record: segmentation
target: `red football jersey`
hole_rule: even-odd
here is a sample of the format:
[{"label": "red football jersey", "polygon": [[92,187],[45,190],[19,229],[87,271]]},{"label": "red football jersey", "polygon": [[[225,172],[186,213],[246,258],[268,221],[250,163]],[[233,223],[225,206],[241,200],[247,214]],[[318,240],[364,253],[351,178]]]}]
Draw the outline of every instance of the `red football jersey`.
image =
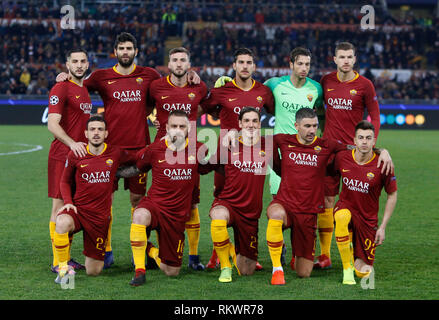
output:
[{"label": "red football jersey", "polygon": [[[60,125],[69,137],[70,137],[77,142],[87,142],[84,132],[86,128],[86,124],[90,116],[92,109],[92,105],[90,97],[86,87],[84,86],[80,86],[71,80],[58,83],[50,90],[49,99],[48,113],[54,113],[61,114]],[[70,150],[68,146],[67,146],[57,139],[55,138],[50,146],[49,157],[61,161],[65,161],[67,155]]]},{"label": "red football jersey", "polygon": [[387,193],[394,193],[397,189],[396,177],[392,174],[386,175],[381,173],[381,168],[377,168],[378,156],[374,153],[373,158],[367,163],[360,165],[355,161],[354,150],[339,152],[336,157],[335,169],[340,172],[342,179],[342,189],[339,198],[339,200],[335,206],[336,210],[338,209],[347,208],[351,210],[353,214],[359,214],[362,221],[363,221],[372,228],[377,227],[378,223],[379,199],[383,187]]},{"label": "red football jersey", "polygon": [[94,71],[84,82],[85,86],[91,91],[97,91],[103,100],[105,111],[105,118],[108,124],[108,128],[109,134],[107,140],[109,144],[126,148],[141,148],[150,143],[149,131],[147,122],[148,110],[147,112],[150,85],[153,80],[160,78],[160,74],[155,70],[151,68],[138,66],[134,65],[134,70],[128,75],[122,75],[116,71],[116,67]]},{"label": "red football jersey", "polygon": [[[268,166],[272,158],[273,143],[266,143],[266,138],[262,137],[254,146],[246,146],[241,141],[237,144],[237,148],[233,148],[232,150],[226,149],[227,155],[227,161],[224,165],[225,182],[224,186],[217,198],[228,202],[231,206],[250,219],[259,219],[263,205],[262,201],[264,189],[264,184]],[[215,154],[217,166],[221,165],[220,153],[221,148],[219,148],[216,156]]]},{"label": "red football jersey", "polygon": [[[194,141],[193,145],[187,143],[185,151],[175,152],[168,148],[166,138],[155,142],[138,152],[137,167],[142,171],[146,171],[152,168],[152,182],[151,186],[147,192],[147,197],[161,208],[161,213],[176,221],[188,221],[191,207],[193,189],[198,177],[198,166],[197,154],[202,147],[207,152],[207,148],[201,143]],[[199,152],[205,154],[203,150]]]},{"label": "red football jersey", "polygon": [[[305,145],[299,142],[296,135],[278,134],[274,136],[274,149],[279,148],[281,153],[281,181],[278,193],[274,198],[289,204],[289,209],[295,213],[319,213],[324,212],[324,179],[328,160],[333,153],[343,150],[346,150],[347,146],[339,141],[323,139],[316,137],[311,145]],[[279,157],[278,153],[274,153],[274,159],[275,163],[279,162]]]},{"label": "red football jersey", "polygon": [[274,100],[272,92],[268,87],[257,81],[253,80],[253,85],[250,90],[246,91],[237,86],[234,80],[227,83],[222,87],[212,89],[207,99],[202,102],[203,109],[207,112],[213,112],[219,105],[220,109],[219,120],[220,118],[220,128],[229,130],[233,129],[240,130],[238,117],[242,108],[247,106],[254,107],[259,110],[263,107],[267,110],[266,111],[272,114],[274,113]]},{"label": "red football jersey", "polygon": [[357,73],[354,79],[348,81],[340,82],[336,71],[322,77],[321,82],[324,94],[324,98],[326,106],[326,117],[323,138],[340,140],[344,143],[354,145],[353,141],[355,132],[355,126],[363,119],[365,111],[371,116],[371,122],[375,128],[375,137],[378,137],[380,125],[380,111],[374,87],[371,81]]},{"label": "red football jersey", "polygon": [[[155,140],[159,140],[166,135],[166,126],[168,119],[169,113],[174,110],[183,110],[188,114],[189,120],[196,125],[198,106],[202,100],[207,96],[207,87],[204,82],[201,82],[197,85],[187,85],[184,87],[178,87],[171,83],[170,76],[167,76],[152,82],[150,89],[150,95],[155,105],[157,112],[157,119],[160,123],[160,127],[157,133]],[[192,131],[197,129],[193,127]]]},{"label": "red football jersey", "polygon": [[[76,157],[73,152],[69,152],[60,185],[62,196],[65,204],[74,204],[83,215],[87,217],[91,221],[101,222],[108,218],[111,212],[113,184],[117,170],[120,164],[129,162],[130,161],[134,163],[135,159],[129,157],[129,154],[117,147],[113,147],[106,144],[104,149],[100,155],[95,155],[88,152],[86,156],[82,158]],[[89,150],[87,145],[87,152]]]}]

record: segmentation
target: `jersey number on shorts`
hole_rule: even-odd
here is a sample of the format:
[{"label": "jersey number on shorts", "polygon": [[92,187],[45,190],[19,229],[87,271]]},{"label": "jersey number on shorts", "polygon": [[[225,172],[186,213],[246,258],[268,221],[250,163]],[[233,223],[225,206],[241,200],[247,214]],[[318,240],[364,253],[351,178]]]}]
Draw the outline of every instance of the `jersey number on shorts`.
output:
[{"label": "jersey number on shorts", "polygon": [[365,244],[365,249],[368,253],[368,259],[370,260],[374,260],[376,246],[374,242],[367,238],[366,237]]}]

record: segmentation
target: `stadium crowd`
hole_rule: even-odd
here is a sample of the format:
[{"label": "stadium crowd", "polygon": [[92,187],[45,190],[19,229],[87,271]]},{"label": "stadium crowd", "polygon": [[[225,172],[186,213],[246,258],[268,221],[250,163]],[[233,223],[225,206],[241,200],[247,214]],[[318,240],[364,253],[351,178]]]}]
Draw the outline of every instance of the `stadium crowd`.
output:
[{"label": "stadium crowd", "polygon": [[[192,66],[198,67],[209,66],[230,66],[234,49],[247,46],[257,54],[257,67],[283,68],[288,67],[288,54],[294,47],[303,45],[309,48],[313,55],[311,78],[320,81],[322,70],[331,70],[334,66],[332,59],[335,43],[341,39],[356,42],[358,67],[370,69],[391,69],[434,70],[428,74],[414,75],[407,83],[398,79],[378,78],[373,80],[380,98],[389,99],[438,99],[437,86],[433,80],[439,68],[439,36],[437,19],[417,18],[412,14],[376,14],[376,24],[388,28],[364,31],[359,28],[328,28],[314,27],[319,24],[358,25],[362,16],[359,3],[352,9],[353,1],[336,1],[334,6],[329,6],[316,1],[307,1],[307,4],[293,5],[286,1],[275,1],[264,7],[261,1],[227,1],[221,4],[213,1],[202,1],[198,3],[175,1],[164,5],[158,1],[151,1],[137,5],[109,5],[87,3],[83,10],[76,10],[74,17],[90,21],[103,20],[107,21],[99,26],[88,23],[76,30],[61,30],[57,23],[50,20],[60,18],[59,8],[33,2],[3,2],[0,8],[0,16],[4,19],[37,19],[28,24],[4,23],[0,26],[0,35],[3,44],[0,53],[0,73],[4,80],[0,85],[0,94],[30,94],[45,95],[54,83],[55,75],[64,69],[64,53],[71,47],[84,46],[91,55],[92,69],[102,66],[102,60],[112,58],[114,35],[125,30],[137,36],[139,43],[138,64],[152,67],[163,65],[166,39],[171,35],[182,36],[183,44],[192,52]],[[220,22],[218,28],[208,27],[200,28],[193,24],[183,25],[186,21],[208,22]],[[284,27],[290,21],[314,24],[309,28]],[[229,25],[239,21],[252,24],[253,28]],[[205,73],[203,78],[209,85],[213,82]],[[381,12],[381,6],[372,1],[377,7],[377,12]],[[282,10],[285,6],[291,10]]]}]

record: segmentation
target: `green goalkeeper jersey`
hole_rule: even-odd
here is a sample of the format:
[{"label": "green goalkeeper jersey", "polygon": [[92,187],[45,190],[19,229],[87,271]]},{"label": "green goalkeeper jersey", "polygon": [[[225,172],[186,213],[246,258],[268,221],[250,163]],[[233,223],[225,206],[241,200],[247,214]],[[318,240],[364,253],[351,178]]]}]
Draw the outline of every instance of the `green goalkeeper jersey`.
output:
[{"label": "green goalkeeper jersey", "polygon": [[275,101],[275,119],[274,134],[296,134],[297,132],[294,125],[296,112],[300,109],[305,107],[318,109],[323,103],[323,94],[321,85],[317,82],[307,77],[305,84],[300,88],[295,88],[291,81],[290,75],[280,77],[274,77],[267,80],[264,84],[270,88],[273,94]]}]

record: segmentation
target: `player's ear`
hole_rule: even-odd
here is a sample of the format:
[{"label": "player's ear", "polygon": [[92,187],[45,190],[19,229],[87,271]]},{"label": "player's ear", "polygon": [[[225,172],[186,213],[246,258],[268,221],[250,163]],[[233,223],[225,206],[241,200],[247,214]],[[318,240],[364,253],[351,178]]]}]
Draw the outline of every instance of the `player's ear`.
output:
[{"label": "player's ear", "polygon": [[243,121],[239,120],[239,128],[242,129],[242,122]]},{"label": "player's ear", "polygon": [[136,48],[135,51],[135,56],[139,55],[138,54],[138,48]]},{"label": "player's ear", "polygon": [[293,62],[290,61],[289,64],[290,69],[293,70],[294,69],[294,65]]},{"label": "player's ear", "polygon": [[105,133],[104,138],[106,139],[108,136],[108,130],[105,130]]}]

